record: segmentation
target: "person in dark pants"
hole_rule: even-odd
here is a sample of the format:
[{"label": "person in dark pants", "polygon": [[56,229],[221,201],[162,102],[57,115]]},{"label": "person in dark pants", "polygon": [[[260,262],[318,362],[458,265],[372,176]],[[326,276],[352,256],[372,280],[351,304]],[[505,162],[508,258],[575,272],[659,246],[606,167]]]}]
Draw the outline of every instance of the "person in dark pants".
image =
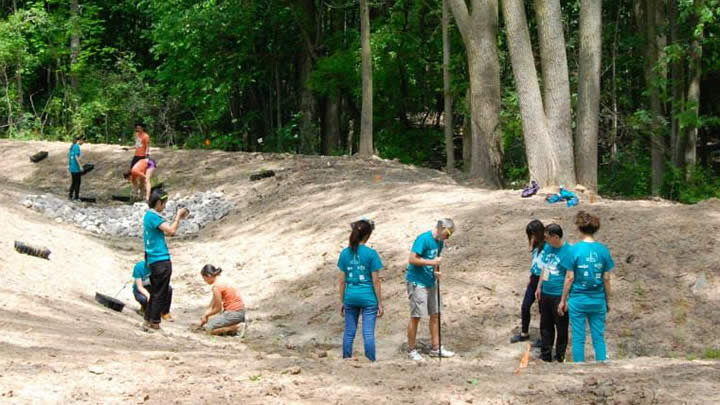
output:
[{"label": "person in dark pants", "polygon": [[68,152],[69,164],[69,171],[71,175],[71,185],[69,191],[69,200],[78,200],[81,182],[82,170],[82,164],[80,160],[81,152],[80,147],[84,142],[82,135],[74,138],[73,142]]},{"label": "person in dark pants", "polygon": [[521,333],[512,337],[510,341],[513,343],[529,340],[529,326],[531,318],[531,308],[535,300],[535,292],[537,288],[541,270],[540,264],[542,260],[543,248],[545,245],[545,228],[542,222],[538,220],[532,220],[526,227],[526,233],[532,256],[532,260],[529,279],[526,289],[521,308]]},{"label": "person in dark pants", "polygon": [[[144,316],[145,314],[150,295],[149,291],[151,287],[150,278],[150,271],[145,261],[141,261],[135,264],[133,271],[133,277],[134,281],[133,286],[133,294],[136,300],[140,305],[139,313]],[[170,286],[169,293],[170,295],[167,307],[163,309],[161,316],[163,320],[170,321],[174,321],[170,313],[170,307],[172,299],[172,289]]]},{"label": "person in dark pants", "polygon": [[149,144],[150,140],[149,135],[145,131],[143,122],[137,122],[135,125],[135,130],[134,137],[135,141],[134,146],[134,155],[131,161],[130,167],[131,171],[133,167],[138,161],[149,157]]},{"label": "person in dark pants", "polygon": [[145,321],[142,329],[149,332],[160,329],[161,318],[164,310],[169,307],[171,296],[170,281],[172,273],[172,265],[170,256],[164,236],[173,236],[177,231],[180,221],[188,215],[189,211],[185,208],[181,208],[172,224],[168,224],[161,215],[165,207],[169,195],[163,189],[157,189],[152,192],[148,203],[149,207],[143,219],[143,234],[146,262],[150,270],[150,296],[145,313]]},{"label": "person in dark pants", "polygon": [[544,254],[542,260],[542,272],[536,292],[536,297],[539,301],[541,317],[540,324],[542,341],[541,350],[541,359],[549,363],[553,360],[552,353],[553,345],[555,348],[555,361],[564,362],[568,341],[568,331],[569,319],[567,313],[560,315],[558,311],[562,298],[563,290],[567,269],[566,264],[571,248],[567,242],[563,242],[563,229],[557,224],[549,224],[545,230],[546,245],[543,250]]}]

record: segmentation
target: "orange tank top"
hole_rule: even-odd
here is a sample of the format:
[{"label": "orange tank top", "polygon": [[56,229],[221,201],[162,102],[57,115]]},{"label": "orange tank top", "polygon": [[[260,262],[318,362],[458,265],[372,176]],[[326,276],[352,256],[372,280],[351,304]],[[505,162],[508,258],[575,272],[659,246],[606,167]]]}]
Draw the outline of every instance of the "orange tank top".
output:
[{"label": "orange tank top", "polygon": [[217,286],[218,290],[220,291],[223,303],[223,309],[226,311],[239,311],[244,309],[244,304],[242,299],[236,292],[234,288],[227,286]]}]

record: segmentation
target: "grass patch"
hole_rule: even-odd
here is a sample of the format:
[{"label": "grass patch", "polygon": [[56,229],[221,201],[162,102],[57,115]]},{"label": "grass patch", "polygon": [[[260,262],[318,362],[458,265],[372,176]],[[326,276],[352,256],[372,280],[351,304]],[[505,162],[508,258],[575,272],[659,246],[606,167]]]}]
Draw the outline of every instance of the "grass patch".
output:
[{"label": "grass patch", "polygon": [[720,359],[720,349],[713,349],[707,348],[709,349],[706,349],[703,355],[703,359],[717,360]]}]

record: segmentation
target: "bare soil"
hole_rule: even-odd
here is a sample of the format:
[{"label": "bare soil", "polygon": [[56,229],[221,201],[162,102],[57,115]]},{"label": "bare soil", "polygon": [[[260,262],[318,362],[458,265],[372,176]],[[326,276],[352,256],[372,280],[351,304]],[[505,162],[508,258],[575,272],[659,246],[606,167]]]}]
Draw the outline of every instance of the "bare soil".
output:
[{"label": "bare soil", "polygon": [[[703,358],[720,349],[720,201],[711,200],[690,207],[665,201],[584,201],[576,208],[546,204],[541,196],[521,200],[518,191],[491,191],[468,185],[443,173],[383,160],[160,149],[152,150],[159,163],[158,175],[174,195],[217,189],[236,203],[234,212],[192,236],[169,239],[173,261],[174,323],[162,323],[165,333],[149,335],[139,330],[141,320],[129,284],[133,264],[142,258],[142,240],[99,236],[67,224],[59,224],[19,204],[26,194],[52,193],[64,197],[68,186],[66,143],[4,141],[0,141],[0,270],[0,403],[36,404],[55,403],[151,404],[384,403],[450,404],[461,403],[598,403],[656,404],[673,403],[720,403],[720,361]],[[529,256],[523,228],[532,217],[562,225],[570,242],[578,240],[571,220],[579,209],[589,210],[603,218],[598,238],[608,245],[617,264],[614,281],[615,298],[608,319],[606,336],[611,361],[607,364],[545,364],[533,357],[527,369],[514,373],[527,346],[507,342],[519,327],[519,309],[529,272]],[[383,260],[385,315],[377,324],[377,363],[363,360],[361,336],[355,341],[355,360],[341,360],[342,319],[337,312],[336,260],[347,241],[350,222],[364,216],[372,217],[378,225],[368,244],[378,250]],[[405,358],[404,349],[408,311],[403,272],[414,236],[431,228],[437,218],[454,217],[458,226],[443,258],[443,344],[459,354],[451,359],[414,364]],[[210,290],[198,274],[205,263],[217,264],[244,297],[251,320],[246,338],[210,337],[190,331],[210,299]],[[98,195],[100,204],[112,204],[109,196],[128,189],[122,175],[133,153],[115,145],[83,145],[83,161],[96,164],[95,171],[83,177],[81,193]],[[15,239],[53,249],[53,260],[48,261],[14,252]],[[93,302],[95,293],[113,294],[126,303],[123,313],[114,312]],[[250,183],[249,175],[263,169],[275,170],[277,176]],[[34,165],[28,157],[41,149],[51,152],[47,159]],[[538,316],[535,307],[531,333],[537,335]],[[419,337],[427,341],[427,326],[423,321]],[[593,359],[590,342],[585,350]]]}]

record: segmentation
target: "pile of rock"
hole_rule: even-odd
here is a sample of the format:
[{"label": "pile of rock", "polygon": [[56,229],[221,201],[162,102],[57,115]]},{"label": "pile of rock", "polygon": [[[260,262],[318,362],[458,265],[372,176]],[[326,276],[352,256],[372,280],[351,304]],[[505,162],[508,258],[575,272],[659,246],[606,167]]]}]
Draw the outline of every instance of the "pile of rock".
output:
[{"label": "pile of rock", "polygon": [[[142,236],[142,218],[148,207],[145,203],[137,202],[132,205],[112,206],[92,205],[65,200],[50,194],[29,195],[21,202],[26,208],[30,208],[58,222],[71,223],[90,232],[98,234],[108,234],[114,236],[137,237]],[[182,221],[178,230],[178,234],[182,235],[195,233],[208,224],[224,217],[232,210],[234,204],[226,199],[222,193],[209,191],[199,193],[173,200],[169,200],[162,214],[170,222],[174,217],[179,207],[187,207],[190,211],[189,217]]]}]

